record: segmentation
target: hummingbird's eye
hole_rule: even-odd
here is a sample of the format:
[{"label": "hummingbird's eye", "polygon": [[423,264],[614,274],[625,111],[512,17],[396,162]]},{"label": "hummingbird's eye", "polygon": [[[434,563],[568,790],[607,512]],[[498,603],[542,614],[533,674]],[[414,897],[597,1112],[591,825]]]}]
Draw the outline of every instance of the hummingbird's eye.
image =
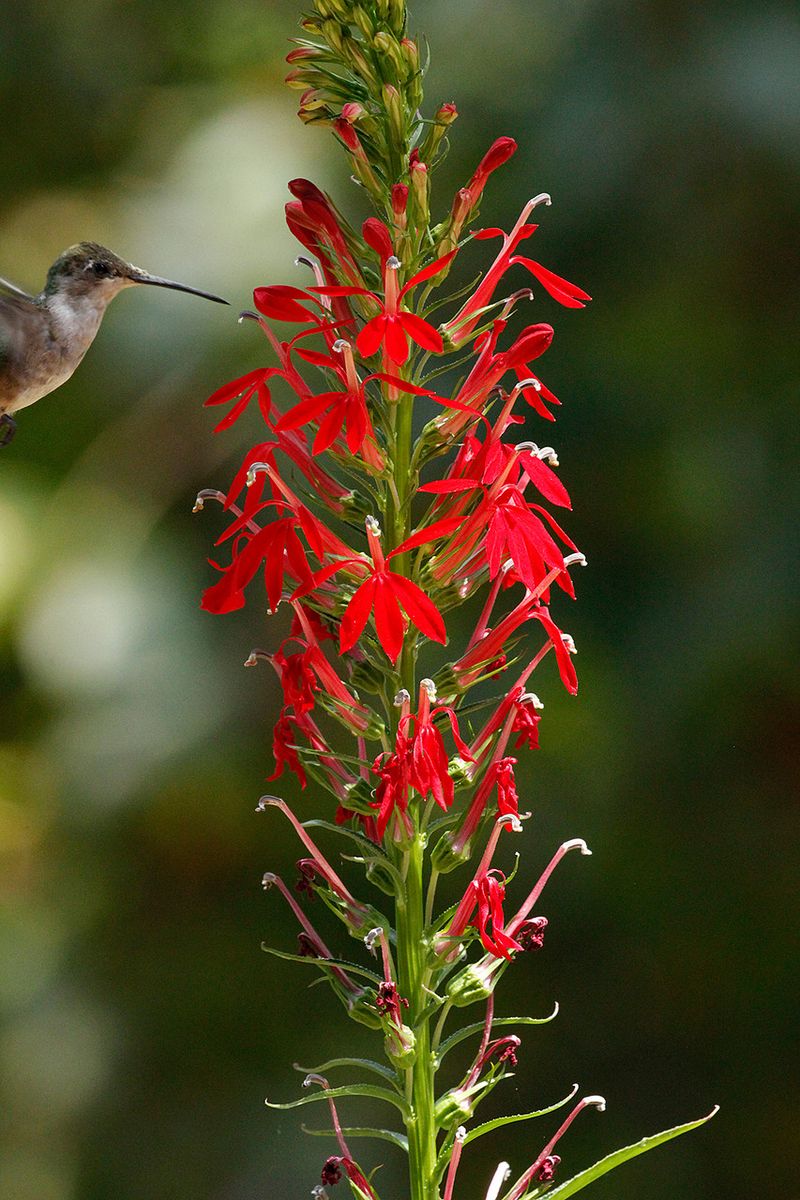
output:
[{"label": "hummingbird's eye", "polygon": [[100,261],[96,261],[90,264],[90,269],[97,278],[104,278],[110,276],[111,270],[108,265]]}]

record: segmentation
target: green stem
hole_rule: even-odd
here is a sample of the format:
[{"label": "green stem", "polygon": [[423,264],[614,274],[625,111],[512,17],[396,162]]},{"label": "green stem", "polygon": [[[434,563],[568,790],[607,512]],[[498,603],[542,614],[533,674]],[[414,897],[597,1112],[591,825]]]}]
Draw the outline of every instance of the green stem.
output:
[{"label": "green stem", "polygon": [[425,984],[427,949],[424,943],[423,882],[424,836],[417,833],[407,853],[408,868],[403,893],[397,895],[396,914],[397,950],[400,993],[409,999],[409,1022],[416,1032],[416,1057],[407,1074],[408,1095],[412,1106],[412,1113],[407,1125],[409,1148],[410,1200],[437,1200],[437,1190],[434,1177],[436,1162],[436,1130],[434,1118],[434,1073],[431,1055],[429,1018],[419,1019],[426,1005]]}]

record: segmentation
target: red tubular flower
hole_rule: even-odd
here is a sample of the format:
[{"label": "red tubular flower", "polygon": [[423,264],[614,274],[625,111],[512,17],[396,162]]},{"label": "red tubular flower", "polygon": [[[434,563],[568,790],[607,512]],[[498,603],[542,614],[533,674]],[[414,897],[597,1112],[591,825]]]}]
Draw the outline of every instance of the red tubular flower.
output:
[{"label": "red tubular flower", "polygon": [[377,839],[382,841],[394,813],[398,813],[403,821],[406,833],[411,834],[410,820],[406,817],[410,785],[410,741],[402,729],[398,729],[394,752],[380,755],[373,762],[373,772],[381,777],[375,792],[375,800],[372,806],[377,812],[376,829]]},{"label": "red tubular flower", "polygon": [[244,606],[244,590],[263,563],[267,596],[272,611],[276,609],[282,597],[284,578],[287,571],[300,586],[311,582],[312,576],[304,548],[296,532],[297,519],[293,516],[277,519],[246,540],[240,538],[234,546],[234,554],[230,566],[223,570],[222,578],[204,592],[201,603],[203,610],[216,614],[229,613]]},{"label": "red tubular flower", "polygon": [[273,753],[276,765],[273,774],[267,777],[267,781],[272,781],[280,777],[287,766],[297,777],[302,788],[306,788],[307,776],[297,754],[295,747],[297,740],[298,718],[283,711],[278,719],[273,730]]},{"label": "red tubular flower", "polygon": [[434,723],[435,717],[443,713],[448,717],[458,753],[467,761],[473,761],[470,751],[461,738],[455,713],[452,708],[444,705],[431,709],[431,702],[435,700],[435,690],[432,681],[426,679],[420,683],[418,712],[401,718],[400,731],[404,734],[413,721],[414,732],[406,751],[409,757],[408,776],[409,782],[424,800],[430,795],[445,812],[452,805],[454,797],[454,784],[449,772],[449,758],[440,732]]},{"label": "red tubular flower", "polygon": [[405,364],[409,356],[409,340],[431,352],[439,353],[443,352],[443,341],[440,333],[419,315],[409,312],[402,307],[404,298],[412,288],[436,275],[447,267],[457,252],[453,251],[434,261],[411,277],[401,289],[397,284],[397,272],[401,266],[400,260],[390,254],[384,261],[384,298],[361,287],[329,287],[313,289],[322,295],[332,297],[364,296],[373,300],[382,310],[364,325],[358,335],[356,343],[359,353],[369,358],[382,349],[392,362],[399,366]]},{"label": "red tubular flower", "polygon": [[514,255],[519,243],[532,235],[539,226],[527,223],[528,216],[540,203],[551,204],[550,196],[543,193],[529,201],[509,234],[497,228],[489,228],[476,232],[474,236],[477,241],[501,236],[503,245],[495,260],[483,276],[475,291],[465,302],[459,311],[444,327],[454,343],[459,344],[466,340],[479,322],[482,311],[491,302],[500,281],[511,266],[519,264],[531,272],[555,300],[567,307],[583,307],[591,298],[585,291],[570,283],[533,260]]},{"label": "red tubular flower", "polygon": [[204,402],[206,406],[215,406],[234,401],[226,416],[215,426],[214,433],[218,433],[232,426],[246,410],[254,396],[257,397],[259,408],[265,421],[269,424],[271,412],[271,393],[266,381],[280,372],[277,367],[256,369],[218,389]]},{"label": "red tubular flower", "polygon": [[498,814],[519,816],[519,798],[516,786],[514,771],[517,759],[510,757],[506,757],[497,761],[494,765],[494,772],[497,791]]},{"label": "red tubular flower", "polygon": [[445,519],[410,537],[384,558],[380,543],[380,530],[373,518],[368,518],[366,525],[372,565],[362,556],[349,556],[318,571],[309,585],[305,584],[294,596],[301,596],[346,567],[368,570],[368,578],[358,587],[343,614],[340,632],[340,649],[343,654],[355,645],[372,614],[380,644],[392,662],[396,662],[402,648],[405,629],[404,611],[410,621],[427,637],[441,643],[446,642],[446,630],[439,610],[422,589],[410,579],[391,571],[387,564],[388,560],[454,530],[459,520]]},{"label": "red tubular flower", "polygon": [[493,869],[483,873],[471,886],[476,890],[477,915],[469,922],[478,929],[481,941],[485,949],[497,958],[510,959],[513,953],[521,949],[520,944],[504,932],[505,919],[502,906],[505,895],[505,876],[499,870]]},{"label": "red tubular flower", "polygon": [[501,137],[496,140],[485,154],[467,185],[467,189],[473,198],[473,202],[477,202],[483,191],[490,175],[507,161],[516,152],[517,144],[514,139],[507,137]]}]

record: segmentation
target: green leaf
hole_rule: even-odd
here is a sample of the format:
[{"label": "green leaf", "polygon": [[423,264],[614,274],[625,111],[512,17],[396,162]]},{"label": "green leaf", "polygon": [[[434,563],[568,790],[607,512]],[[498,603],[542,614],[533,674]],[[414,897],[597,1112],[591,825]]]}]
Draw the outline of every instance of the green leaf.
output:
[{"label": "green leaf", "polygon": [[384,1101],[392,1105],[400,1111],[405,1121],[409,1121],[411,1116],[410,1106],[395,1093],[376,1085],[366,1084],[351,1084],[328,1089],[321,1089],[309,1095],[290,1102],[282,1103],[275,1103],[265,1099],[265,1105],[273,1109],[286,1110],[294,1109],[313,1103],[344,1097],[357,1097],[364,1096]]},{"label": "green leaf", "polygon": [[[406,1136],[396,1131],[376,1128],[360,1127],[342,1128],[342,1133],[345,1138],[371,1138],[390,1142],[398,1147],[408,1154],[408,1140]],[[301,1125],[303,1132],[313,1136],[321,1136],[334,1137],[336,1132],[332,1129],[314,1129]]]},{"label": "green leaf", "polygon": [[393,1084],[396,1084],[396,1074],[392,1069],[383,1064],[378,1063],[368,1059],[344,1057],[332,1059],[318,1066],[306,1068],[294,1063],[294,1068],[305,1075],[314,1074],[325,1075],[328,1070],[344,1066],[352,1066],[379,1074]]},{"label": "green leaf", "polygon": [[605,1157],[589,1168],[566,1181],[547,1193],[547,1200],[566,1200],[605,1174],[627,1161],[656,1147],[682,1134],[697,1128],[709,1121],[718,1112],[718,1105],[708,1114],[702,1118],[644,1138]]},{"label": "green leaf", "polygon": [[[448,1037],[441,1045],[438,1051],[439,1064],[448,1052],[458,1044],[474,1034],[482,1031],[484,1027],[484,1022],[476,1022],[457,1031]],[[492,1028],[504,1026],[523,1025],[539,1025],[548,1023],[554,1019],[558,1013],[560,1007],[556,1001],[553,1012],[545,1018],[519,1017],[495,1018],[492,1023]]]},{"label": "green leaf", "polygon": [[339,835],[355,842],[371,857],[386,857],[384,851],[373,842],[360,833],[353,829],[320,819],[311,819],[303,822],[303,828],[321,828]]},{"label": "green leaf", "polygon": [[548,1114],[561,1108],[573,1098],[578,1090],[576,1085],[564,1098],[545,1108],[521,1114],[513,1114],[499,1117],[488,1121],[468,1131],[464,1141],[464,1146],[480,1137],[500,1127],[537,1118]]},{"label": "green leaf", "polygon": [[296,954],[279,950],[262,943],[262,950],[272,956],[285,960],[328,969],[337,967],[345,971],[349,974],[356,974],[368,979],[376,987],[383,981],[376,973],[345,960],[330,958],[320,958]]}]

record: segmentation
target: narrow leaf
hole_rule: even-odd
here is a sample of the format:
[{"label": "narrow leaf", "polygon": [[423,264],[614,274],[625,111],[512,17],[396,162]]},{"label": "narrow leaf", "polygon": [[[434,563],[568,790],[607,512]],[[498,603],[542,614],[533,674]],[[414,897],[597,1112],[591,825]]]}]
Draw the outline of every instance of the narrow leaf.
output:
[{"label": "narrow leaf", "polygon": [[565,1200],[621,1164],[662,1144],[682,1134],[702,1126],[714,1116],[718,1110],[718,1105],[708,1114],[702,1118],[644,1138],[605,1157],[586,1170],[571,1178],[547,1193],[548,1200]]},{"label": "narrow leaf", "polygon": [[300,955],[278,950],[262,943],[262,949],[272,956],[285,960],[323,968],[338,968],[345,971],[349,974],[357,974],[369,980],[374,986],[378,986],[382,981],[381,977],[369,970],[361,967],[348,961],[334,958],[323,958]]},{"label": "narrow leaf", "polygon": [[265,1098],[265,1105],[273,1109],[282,1110],[288,1110],[331,1099],[350,1097],[368,1097],[386,1102],[399,1110],[407,1122],[411,1117],[411,1107],[396,1094],[388,1090],[372,1084],[353,1084],[326,1089],[321,1089],[313,1093],[290,1102],[280,1103],[274,1103]]},{"label": "narrow leaf", "polygon": [[[342,1133],[345,1138],[371,1138],[390,1142],[398,1147],[406,1153],[408,1152],[408,1139],[402,1134],[396,1131],[376,1128],[358,1128],[348,1127],[342,1129]],[[313,1129],[302,1124],[301,1129],[307,1134],[314,1136],[334,1137],[336,1132],[332,1129]]]},{"label": "narrow leaf", "polygon": [[391,1068],[368,1059],[344,1057],[329,1060],[318,1066],[311,1068],[306,1068],[294,1063],[295,1069],[306,1075],[313,1074],[326,1075],[329,1070],[344,1066],[354,1066],[360,1069],[371,1071],[385,1078],[393,1084],[397,1081],[395,1073]]},{"label": "narrow leaf", "polygon": [[[455,1032],[442,1043],[438,1051],[438,1058],[440,1063],[446,1054],[458,1044],[476,1033],[481,1032],[484,1028],[484,1021],[468,1025]],[[548,1023],[555,1018],[559,1010],[559,1006],[556,1002],[553,1012],[545,1018],[519,1017],[495,1018],[492,1023],[492,1028],[517,1025],[539,1025]]]},{"label": "narrow leaf", "polygon": [[543,1109],[521,1114],[514,1114],[502,1116],[483,1123],[473,1129],[469,1130],[464,1140],[464,1146],[480,1137],[500,1127],[537,1118],[548,1114],[564,1106],[575,1096],[577,1089],[577,1084],[566,1096],[557,1102]]}]

